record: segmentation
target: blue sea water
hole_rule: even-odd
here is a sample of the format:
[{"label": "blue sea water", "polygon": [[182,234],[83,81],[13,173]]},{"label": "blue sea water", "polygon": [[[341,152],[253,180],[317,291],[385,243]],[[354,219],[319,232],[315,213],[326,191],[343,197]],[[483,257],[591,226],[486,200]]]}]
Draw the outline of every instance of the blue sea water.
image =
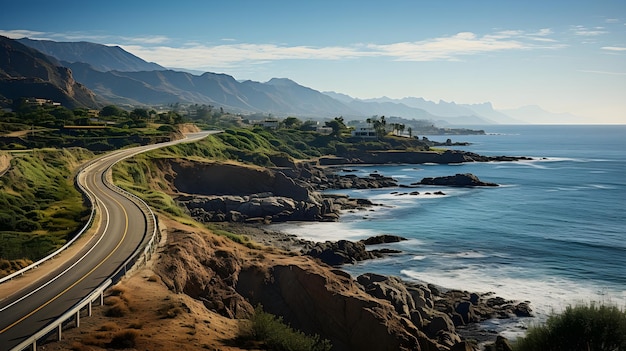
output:
[{"label": "blue sea water", "polygon": [[[401,184],[409,185],[426,177],[452,175],[458,173],[473,173],[484,181],[499,183],[500,187],[468,188],[432,187],[340,191],[353,197],[366,198],[383,205],[369,210],[344,214],[338,223],[290,224],[279,228],[284,231],[316,241],[347,239],[356,240],[384,233],[400,235],[410,240],[383,246],[401,250],[401,254],[342,267],[353,275],[370,272],[399,276],[403,279],[437,284],[443,287],[482,292],[493,292],[505,298],[530,301],[537,318],[513,322],[525,324],[540,321],[551,311],[561,311],[566,305],[594,301],[614,304],[622,308],[626,307],[626,125],[526,126],[493,125],[484,127],[488,135],[453,137],[453,141],[469,141],[472,145],[456,148],[487,155],[529,156],[533,161],[474,163],[455,165],[396,165],[352,167],[360,177],[375,172],[396,178]],[[496,322],[496,332],[514,332],[513,327],[505,322]],[[432,140],[444,141],[448,137],[428,136]],[[446,196],[424,194],[442,190]],[[420,195],[409,195],[412,190],[418,190]]]}]

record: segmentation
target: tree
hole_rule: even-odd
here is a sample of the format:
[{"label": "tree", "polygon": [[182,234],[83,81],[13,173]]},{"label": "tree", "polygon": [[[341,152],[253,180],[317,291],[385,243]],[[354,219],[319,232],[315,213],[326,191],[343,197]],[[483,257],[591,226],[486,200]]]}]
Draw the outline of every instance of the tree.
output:
[{"label": "tree", "polygon": [[330,134],[334,136],[339,136],[343,130],[347,129],[346,125],[345,125],[343,117],[335,117],[334,119],[325,123],[325,126],[328,127],[332,128],[333,132]]},{"label": "tree", "polygon": [[295,117],[288,117],[282,121],[283,126],[286,128],[293,129],[298,128],[302,125],[302,121]]},{"label": "tree", "polygon": [[386,131],[386,121],[384,116],[381,116],[380,119],[376,116],[367,119],[368,123],[368,124],[372,124],[373,128],[375,131],[378,137],[379,138],[383,137],[387,132]]},{"label": "tree", "polygon": [[112,116],[121,117],[125,117],[127,114],[127,112],[120,108],[114,105],[107,105],[101,109],[99,115],[103,117],[108,117]]},{"label": "tree", "polygon": [[146,120],[150,117],[149,116],[148,110],[141,108],[136,108],[132,110],[130,114],[130,118],[134,120]]}]

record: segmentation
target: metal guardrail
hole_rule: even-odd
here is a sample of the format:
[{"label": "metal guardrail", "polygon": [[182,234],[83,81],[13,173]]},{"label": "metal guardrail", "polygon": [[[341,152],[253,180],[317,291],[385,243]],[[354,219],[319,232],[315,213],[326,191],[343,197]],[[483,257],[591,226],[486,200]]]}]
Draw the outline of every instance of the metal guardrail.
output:
[{"label": "metal guardrail", "polygon": [[[145,245],[143,250],[139,249],[130,257],[112,274],[110,278],[97,287],[93,292],[69,309],[61,316],[48,324],[23,342],[11,349],[11,351],[21,351],[29,347],[34,351],[37,349],[37,341],[50,335],[53,331],[57,330],[57,339],[61,339],[63,324],[74,318],[76,326],[79,326],[80,314],[81,310],[87,306],[89,307],[89,315],[91,315],[91,306],[96,296],[99,296],[102,304],[104,291],[110,286],[116,283],[129,272],[148,262],[153,251],[160,240],[160,232],[158,229],[158,223],[156,215],[143,199],[115,185],[106,178],[110,170],[117,162],[114,162],[103,174],[103,181],[108,188],[121,194],[128,198],[141,208],[144,213],[149,215],[146,218],[146,234],[151,225],[152,229],[152,234],[150,239]],[[82,186],[78,183],[83,193],[87,195],[92,203],[92,214],[89,222],[81,232],[81,234],[92,225],[95,208],[95,204],[92,197],[85,190]],[[134,156],[135,153],[123,158],[118,161]]]}]

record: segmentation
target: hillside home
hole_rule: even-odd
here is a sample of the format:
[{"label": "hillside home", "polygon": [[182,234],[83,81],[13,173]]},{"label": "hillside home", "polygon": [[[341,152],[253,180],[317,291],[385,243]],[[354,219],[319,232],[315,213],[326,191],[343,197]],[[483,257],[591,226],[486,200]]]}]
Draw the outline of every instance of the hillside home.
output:
[{"label": "hillside home", "polygon": [[351,133],[352,137],[365,138],[374,139],[372,138],[377,138],[377,135],[375,130],[371,127],[356,127]]},{"label": "hillside home", "polygon": [[265,120],[255,122],[254,125],[255,126],[260,126],[264,128],[271,129],[278,129],[279,125],[279,121],[276,119],[263,119]]}]

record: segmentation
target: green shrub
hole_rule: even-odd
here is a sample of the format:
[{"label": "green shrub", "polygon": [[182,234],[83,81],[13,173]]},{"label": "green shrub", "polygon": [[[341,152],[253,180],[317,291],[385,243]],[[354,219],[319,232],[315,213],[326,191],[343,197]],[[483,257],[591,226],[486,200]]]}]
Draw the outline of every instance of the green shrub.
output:
[{"label": "green shrub", "polygon": [[258,341],[264,342],[268,349],[279,351],[303,351],[307,350],[316,351],[326,351],[330,350],[332,346],[328,340],[322,340],[318,335],[310,336],[294,329],[284,323],[281,317],[277,317],[263,311],[260,305],[255,308],[255,312],[251,319],[252,323],[248,335]]},{"label": "green shrub", "polygon": [[569,306],[563,313],[550,316],[544,326],[531,327],[524,338],[518,339],[515,347],[515,351],[529,351],[533,350],[550,351],[571,351],[575,350],[594,351],[626,351],[626,312],[614,306],[592,304],[588,305]]}]

